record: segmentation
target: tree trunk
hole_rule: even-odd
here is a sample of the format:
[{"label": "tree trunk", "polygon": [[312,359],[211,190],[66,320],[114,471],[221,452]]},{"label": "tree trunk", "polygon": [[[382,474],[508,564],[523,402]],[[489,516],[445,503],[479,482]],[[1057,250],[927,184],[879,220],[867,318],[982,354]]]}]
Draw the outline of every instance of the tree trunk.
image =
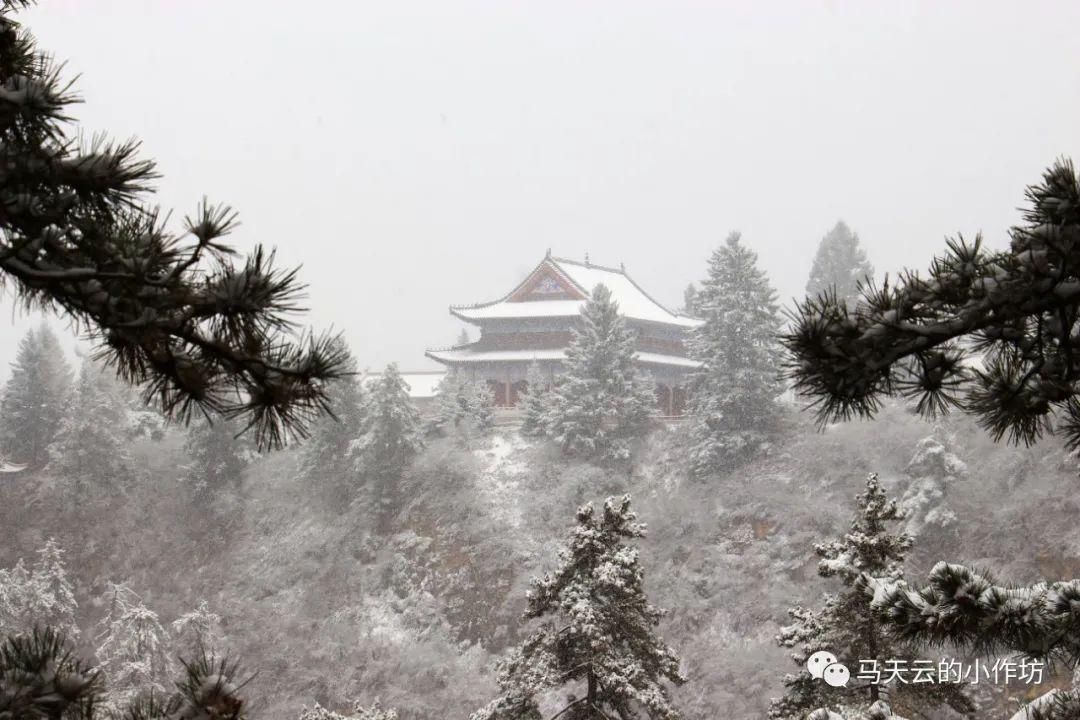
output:
[{"label": "tree trunk", "polygon": [[595,676],[590,668],[587,677],[588,685],[587,694],[588,716],[600,717],[596,710],[597,704],[597,681]]}]

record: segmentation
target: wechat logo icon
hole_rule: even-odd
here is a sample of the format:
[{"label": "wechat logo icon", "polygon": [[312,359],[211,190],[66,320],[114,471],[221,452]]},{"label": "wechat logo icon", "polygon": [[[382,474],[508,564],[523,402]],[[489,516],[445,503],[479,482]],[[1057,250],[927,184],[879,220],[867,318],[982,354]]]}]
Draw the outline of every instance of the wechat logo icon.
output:
[{"label": "wechat logo icon", "polygon": [[806,669],[814,679],[820,679],[832,687],[841,687],[846,686],[850,678],[849,668],[838,662],[836,656],[826,651],[818,651],[809,657],[806,663]]}]

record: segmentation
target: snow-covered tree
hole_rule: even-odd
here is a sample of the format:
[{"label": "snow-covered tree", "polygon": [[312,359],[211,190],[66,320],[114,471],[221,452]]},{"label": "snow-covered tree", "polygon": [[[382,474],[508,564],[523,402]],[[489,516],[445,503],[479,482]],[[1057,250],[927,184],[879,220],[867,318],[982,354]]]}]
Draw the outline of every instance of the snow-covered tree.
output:
[{"label": "snow-covered tree", "polygon": [[342,365],[345,372],[351,373],[331,382],[327,390],[328,414],[313,425],[311,436],[303,448],[303,465],[305,475],[315,483],[324,483],[351,478],[352,468],[349,459],[349,448],[362,434],[366,399],[361,381],[357,378],[358,370],[356,360],[343,339],[339,339],[339,351],[346,358]]},{"label": "snow-covered tree", "polygon": [[280,444],[303,429],[324,404],[323,382],[339,375],[339,359],[329,347],[330,337],[290,340],[285,333],[302,289],[297,273],[275,267],[274,254],[258,247],[248,256],[236,252],[224,238],[236,227],[236,215],[230,208],[204,204],[186,219],[180,237],[168,230],[148,191],[156,173],[153,162],[138,158],[138,141],[80,143],[71,107],[81,100],[50,55],[37,49],[33,37],[14,22],[14,12],[33,3],[29,0],[2,0],[0,14],[0,168],[4,168],[0,191],[0,269],[6,285],[22,304],[48,311],[58,309],[87,330],[96,347],[117,366],[123,379],[142,386],[164,413],[186,419],[194,407],[226,416],[243,415],[243,426],[251,425],[260,444]]},{"label": "snow-covered tree", "polygon": [[490,387],[483,381],[469,378],[463,373],[452,370],[444,375],[436,389],[436,407],[429,424],[430,432],[444,436],[455,435],[464,440],[489,432],[494,424],[493,408],[494,404],[494,396]]},{"label": "snow-covered tree", "polygon": [[561,688],[573,692],[568,706],[558,714],[574,718],[631,720],[643,716],[652,720],[674,720],[681,716],[670,698],[668,686],[685,683],[678,656],[654,631],[664,612],[650,604],[644,592],[644,572],[636,550],[629,542],[645,536],[645,527],[630,508],[630,496],[608,498],[599,514],[590,503],[577,510],[577,525],[559,556],[559,568],[532,583],[525,618],[544,622],[501,662],[498,680],[502,693],[485,707],[473,713],[470,720],[538,720],[540,695]]},{"label": "snow-covered tree", "polygon": [[77,639],[81,633],[74,617],[78,607],[63,558],[64,552],[55,539],[50,538],[38,553],[39,558],[32,569],[28,568],[20,559],[12,569],[0,569],[0,636],[11,636],[30,632],[36,626],[50,626],[70,639]]},{"label": "snow-covered tree", "polygon": [[552,389],[546,424],[552,437],[568,452],[615,459],[629,458],[629,441],[645,432],[656,405],[655,383],[637,364],[635,346],[636,334],[627,326],[609,289],[601,284],[596,287],[581,313],[580,326],[574,329],[560,380]]},{"label": "snow-covered tree", "polygon": [[692,464],[696,475],[704,476],[742,461],[767,443],[776,429],[779,415],[777,399],[781,393],[781,349],[775,335],[781,326],[776,296],[765,274],[757,265],[757,255],[743,244],[739,233],[732,233],[723,244],[712,253],[697,301],[698,315],[704,323],[694,331],[689,343],[691,355],[704,364],[693,376],[690,397]]},{"label": "snow-covered tree", "polygon": [[694,283],[690,283],[684,290],[684,299],[682,311],[685,315],[692,317],[697,317],[698,313],[699,291],[697,287]]},{"label": "snow-covered tree", "polygon": [[192,424],[188,427],[184,447],[185,455],[190,461],[187,467],[187,479],[191,484],[196,497],[207,500],[224,487],[238,487],[243,473],[254,453],[250,440],[241,434],[242,428],[233,421],[205,418]]},{"label": "snow-covered tree", "polygon": [[471,340],[467,328],[462,328],[457,338],[456,345],[459,346],[470,344]]},{"label": "snow-covered tree", "polygon": [[949,450],[944,432],[939,426],[933,435],[922,439],[917,443],[915,451],[905,470],[910,482],[900,501],[900,507],[906,518],[905,533],[917,537],[926,527],[947,528],[955,524],[956,516],[946,503],[946,497],[950,486],[967,473],[967,467],[957,455]]},{"label": "snow-covered tree", "polygon": [[172,623],[173,645],[181,657],[193,658],[203,653],[214,655],[221,650],[222,642],[221,617],[210,610],[207,601],[201,599],[195,609],[182,615]]},{"label": "snow-covered tree", "polygon": [[79,637],[80,631],[75,618],[78,604],[75,598],[73,585],[68,577],[64,556],[65,552],[54,538],[49,538],[44,546],[38,552],[38,560],[34,567],[33,580],[41,597],[45,600],[42,615],[36,620],[39,624],[51,627],[73,640]]},{"label": "snow-covered tree", "polygon": [[807,295],[814,296],[827,292],[835,292],[838,301],[850,304],[859,299],[858,285],[868,278],[873,278],[873,269],[857,236],[843,221],[839,221],[822,239],[815,255],[806,288]]},{"label": "snow-covered tree", "polygon": [[30,330],[20,341],[9,379],[5,385],[0,403],[0,447],[8,460],[35,468],[43,466],[48,460],[48,446],[56,437],[64,417],[72,387],[71,372],[57,338],[47,324],[43,323],[38,327]]},{"label": "snow-covered tree", "polygon": [[781,646],[795,649],[792,657],[800,672],[784,677],[785,695],[773,701],[770,708],[770,717],[800,719],[817,708],[867,710],[879,700],[886,700],[895,710],[925,717],[928,712],[945,705],[961,713],[973,711],[973,705],[956,684],[946,683],[851,683],[842,687],[833,687],[808,673],[805,664],[818,651],[829,652],[855,674],[862,661],[877,661],[882,668],[889,661],[902,661],[909,667],[915,659],[909,647],[893,638],[881,624],[867,600],[863,578],[864,572],[893,582],[903,577],[902,563],[913,541],[909,535],[891,530],[890,526],[905,519],[896,502],[888,498],[876,475],[869,475],[865,491],[857,496],[857,511],[849,531],[839,539],[814,546],[814,552],[821,558],[817,572],[824,578],[835,578],[841,585],[840,591],[828,594],[822,607],[816,610],[797,607],[788,611],[794,623],[782,628],[777,640]]},{"label": "snow-covered tree", "polygon": [[316,702],[312,708],[304,707],[297,720],[398,720],[398,714],[396,710],[382,707],[377,699],[370,707],[363,706],[359,701],[355,702],[351,712],[347,714],[336,712],[323,707]]},{"label": "snow-covered tree", "polygon": [[51,458],[49,468],[69,483],[75,492],[71,499],[78,501],[86,497],[93,488],[110,495],[122,492],[125,482],[132,476],[133,470],[129,450],[127,400],[116,378],[90,359],[85,359],[81,366],[74,396],[69,404],[57,438],[49,450]]},{"label": "snow-covered tree", "polygon": [[396,364],[390,364],[370,388],[361,437],[352,444],[351,452],[361,473],[382,476],[399,473],[409,461],[422,447],[420,416],[412,402],[407,385],[398,370]]},{"label": "snow-covered tree", "polygon": [[550,399],[550,393],[549,380],[545,375],[539,363],[535,360],[529,365],[526,376],[526,391],[521,403],[523,416],[520,431],[523,435],[541,436],[547,433],[546,421]]},{"label": "snow-covered tree", "polygon": [[39,616],[43,614],[48,602],[41,595],[39,586],[35,583],[31,572],[21,558],[11,569],[0,569],[0,635],[16,635],[29,631],[36,623]]},{"label": "snow-covered tree", "polygon": [[96,653],[100,668],[107,680],[106,705],[113,708],[120,708],[151,692],[163,696],[170,685],[173,667],[169,637],[156,614],[145,606],[140,597],[124,584],[110,583],[103,599],[108,607],[106,616],[101,620],[99,633],[96,638],[98,645]]}]

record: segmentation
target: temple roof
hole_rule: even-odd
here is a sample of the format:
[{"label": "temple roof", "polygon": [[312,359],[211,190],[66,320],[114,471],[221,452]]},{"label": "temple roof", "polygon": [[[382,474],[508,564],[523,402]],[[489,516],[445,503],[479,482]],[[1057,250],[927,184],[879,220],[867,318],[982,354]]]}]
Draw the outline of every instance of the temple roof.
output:
[{"label": "temple roof", "polygon": [[621,268],[617,269],[569,260],[548,255],[520,284],[504,297],[491,302],[468,306],[451,306],[450,312],[465,321],[477,324],[485,320],[517,318],[570,317],[579,315],[585,303],[597,285],[602,284],[608,288],[623,315],[629,319],[670,325],[688,329],[699,326],[700,321],[679,314],[668,309],[649,295]]},{"label": "temple roof", "polygon": [[[530,362],[534,360],[565,360],[567,352],[563,349],[473,351],[467,345],[443,350],[430,350],[425,354],[434,360],[448,364],[484,362]],[[701,362],[683,357],[647,352],[638,352],[634,354],[638,362],[647,365],[655,365],[672,366],[693,369],[701,367]]]}]

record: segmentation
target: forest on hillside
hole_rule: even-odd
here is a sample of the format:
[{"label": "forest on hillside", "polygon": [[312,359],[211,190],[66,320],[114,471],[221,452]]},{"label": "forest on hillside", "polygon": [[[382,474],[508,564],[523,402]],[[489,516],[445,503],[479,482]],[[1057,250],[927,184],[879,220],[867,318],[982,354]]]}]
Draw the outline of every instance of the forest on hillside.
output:
[{"label": "forest on hillside", "polygon": [[[157,170],[135,141],[82,143],[70,112],[78,100],[60,69],[16,20],[30,0],[0,0],[0,274],[17,303],[48,318],[22,336],[0,396],[0,720],[236,720],[259,717],[281,720],[678,720],[682,718],[768,718],[776,720],[1080,719],[1080,526],[1075,489],[1080,468],[1080,175],[1064,157],[1031,181],[1006,250],[957,236],[925,265],[879,282],[858,234],[841,220],[820,239],[802,299],[784,311],[750,238],[733,231],[704,257],[678,311],[662,310],[685,330],[686,413],[661,413],[639,330],[611,287],[601,281],[578,298],[558,372],[548,377],[533,358],[515,414],[500,412],[490,383],[452,367],[422,410],[396,365],[365,375],[343,334],[304,329],[302,276],[260,245],[246,252],[231,241],[238,213],[205,200],[178,224],[151,204]],[[56,318],[77,334],[78,364],[64,352],[76,339],[56,331]]]}]

